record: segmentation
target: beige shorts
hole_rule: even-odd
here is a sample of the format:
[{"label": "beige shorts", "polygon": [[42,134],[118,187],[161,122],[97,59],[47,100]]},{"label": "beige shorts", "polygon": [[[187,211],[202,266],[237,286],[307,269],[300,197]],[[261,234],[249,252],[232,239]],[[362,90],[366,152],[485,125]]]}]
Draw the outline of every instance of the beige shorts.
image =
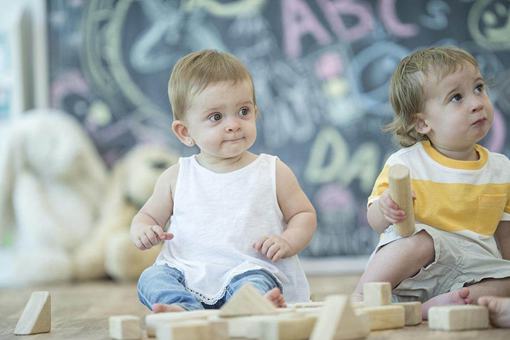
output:
[{"label": "beige shorts", "polygon": [[[485,247],[462,235],[444,231],[422,224],[417,224],[415,234],[423,230],[432,237],[435,251],[435,260],[429,265],[423,268],[414,276],[403,281],[393,289],[393,302],[416,301],[425,302],[432,297],[468,286],[489,278],[498,279],[510,277],[510,261],[502,259],[493,238],[488,239],[488,246]],[[383,234],[372,256],[383,246],[401,238],[394,230],[391,225]]]}]

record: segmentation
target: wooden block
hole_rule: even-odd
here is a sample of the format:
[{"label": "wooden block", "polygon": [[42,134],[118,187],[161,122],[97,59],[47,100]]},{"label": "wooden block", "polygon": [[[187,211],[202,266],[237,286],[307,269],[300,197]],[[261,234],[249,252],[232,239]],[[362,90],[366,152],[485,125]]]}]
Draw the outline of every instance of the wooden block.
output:
[{"label": "wooden block", "polygon": [[355,301],[357,302],[351,302],[351,304],[354,309],[359,308],[365,307],[365,306],[364,302],[360,301]]},{"label": "wooden block", "polygon": [[210,340],[228,340],[229,338],[228,322],[226,320],[216,319],[208,319]]},{"label": "wooden block", "polygon": [[228,329],[229,337],[234,338],[239,338],[260,339],[263,335],[263,330],[261,327],[261,322],[270,321],[277,317],[276,315],[259,315],[255,316],[233,317],[222,319],[228,321]]},{"label": "wooden block", "polygon": [[317,316],[296,312],[290,312],[273,315],[264,315],[237,317],[231,317],[219,320],[226,320],[228,323],[228,334],[232,338],[267,339],[292,339],[297,335],[297,339],[301,339],[303,334],[309,337]]},{"label": "wooden block", "polygon": [[368,282],[363,285],[363,292],[364,306],[367,307],[389,305],[391,302],[391,286],[389,282]]},{"label": "wooden block", "polygon": [[324,303],[323,301],[310,301],[312,302],[300,303],[288,304],[288,308],[294,308],[298,309],[305,308],[314,308],[321,307],[325,304]]},{"label": "wooden block", "polygon": [[439,306],[431,307],[428,312],[428,323],[430,329],[453,331],[481,329],[485,329],[489,327],[489,315],[488,310],[485,306],[469,305],[452,305],[450,306]]},{"label": "wooden block", "polygon": [[275,314],[277,311],[274,305],[267,299],[255,288],[250,284],[245,284],[236,292],[234,294],[229,301],[222,306],[219,313],[221,317],[243,316],[248,315]]},{"label": "wooden block", "polygon": [[109,319],[109,334],[111,338],[116,339],[140,339],[142,334],[141,335],[140,319],[139,317],[130,315],[119,315],[115,316],[111,316]]},{"label": "wooden block", "polygon": [[317,307],[313,308],[309,307],[311,308],[304,308],[295,310],[296,313],[303,315],[308,315],[318,317],[322,311],[322,307]]},{"label": "wooden block", "polygon": [[185,320],[175,321],[172,323],[163,323],[157,325],[156,332],[157,339],[172,340],[187,340],[191,339],[202,340],[229,340],[228,329],[228,325],[227,321],[219,319],[203,320],[205,319],[196,319],[194,320]]},{"label": "wooden block", "polygon": [[182,320],[182,321],[171,323],[158,324],[156,330],[156,338],[159,340],[209,340],[210,330],[209,324],[207,320],[188,320],[186,321]]},{"label": "wooden block", "polygon": [[350,303],[350,297],[346,295],[331,295],[326,298],[324,305],[317,321],[311,335],[310,340],[327,340],[354,339],[366,337],[370,331],[368,320],[365,316],[359,316],[354,313]]},{"label": "wooden block", "polygon": [[396,303],[393,305],[399,305],[404,307],[405,313],[405,325],[408,326],[412,326],[421,324],[422,320],[422,313],[421,309],[422,305],[421,302],[415,301],[413,302],[408,302]]},{"label": "wooden block", "polygon": [[164,313],[160,313],[150,314],[145,317],[145,326],[148,337],[155,337],[157,325],[162,324],[171,323],[185,320],[202,319],[208,319],[206,318],[217,316],[219,312],[218,310],[197,310],[193,311],[175,312]]},{"label": "wooden block", "polygon": [[296,313],[279,317],[275,319],[261,321],[260,326],[262,330],[261,335],[261,340],[305,340],[309,338],[315,325],[317,317],[300,314]]},{"label": "wooden block", "polygon": [[37,291],[32,293],[30,298],[26,305],[14,330],[14,334],[19,335],[26,335],[51,332],[51,298],[49,292],[45,291]]},{"label": "wooden block", "polygon": [[395,225],[395,229],[400,236],[405,237],[412,235],[415,230],[415,225],[414,210],[411,187],[410,173],[408,168],[401,164],[396,164],[390,167],[388,176],[390,193],[392,200],[405,212],[406,216],[405,220]]},{"label": "wooden block", "polygon": [[403,306],[393,305],[385,305],[387,306],[369,307],[365,307],[356,309],[356,313],[360,314],[364,314],[368,315],[370,330],[379,330],[400,328],[404,327],[405,323],[405,312]]}]

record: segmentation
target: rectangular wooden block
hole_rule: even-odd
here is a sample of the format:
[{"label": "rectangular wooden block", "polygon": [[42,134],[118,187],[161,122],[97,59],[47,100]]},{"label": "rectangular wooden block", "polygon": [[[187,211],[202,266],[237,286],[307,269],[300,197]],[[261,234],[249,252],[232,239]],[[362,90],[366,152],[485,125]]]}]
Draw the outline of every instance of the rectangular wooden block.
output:
[{"label": "rectangular wooden block", "polygon": [[368,307],[364,307],[356,309],[355,312],[358,314],[364,314],[368,315],[370,326],[370,330],[379,330],[400,328],[404,327],[405,323],[405,311],[403,306],[393,305],[386,305],[388,306]]},{"label": "rectangular wooden block", "polygon": [[260,326],[262,330],[262,340],[305,340],[309,338],[316,323],[317,317],[313,316],[308,316],[305,314],[290,314],[288,315],[282,315],[272,320],[265,320],[260,323]]},{"label": "rectangular wooden block", "polygon": [[455,305],[453,306],[439,306],[431,307],[428,312],[428,318],[429,328],[439,330],[454,331],[478,329],[484,329],[489,327],[489,315],[488,310],[486,307],[474,305]]},{"label": "rectangular wooden block", "polygon": [[377,306],[389,305],[391,302],[391,286],[389,282],[371,282],[363,284],[363,302],[366,307]]},{"label": "rectangular wooden block", "polygon": [[151,337],[155,337],[157,325],[162,324],[175,322],[184,320],[205,319],[218,315],[219,310],[197,310],[195,311],[176,312],[162,313],[150,314],[145,317],[145,323],[147,335]]},{"label": "rectangular wooden block", "polygon": [[115,316],[111,316],[109,319],[109,334],[112,339],[140,339],[141,335],[140,318],[136,316],[128,315],[119,315]]},{"label": "rectangular wooden block", "polygon": [[225,319],[228,323],[228,330],[230,338],[242,338],[257,339],[261,339],[263,335],[263,329],[259,326],[265,321],[270,321],[277,317],[277,315],[259,315],[255,316],[231,317]]},{"label": "rectangular wooden block", "polygon": [[324,306],[324,302],[322,301],[311,301],[309,302],[289,304],[288,303],[288,308],[294,308],[298,309],[307,308],[315,308]]},{"label": "rectangular wooden block", "polygon": [[422,305],[421,302],[415,301],[413,302],[407,302],[397,303],[393,304],[396,305],[403,306],[405,311],[405,325],[408,326],[412,326],[421,324],[422,320],[422,313],[421,309]]},{"label": "rectangular wooden block", "polygon": [[183,320],[165,324],[157,324],[156,335],[158,340],[192,340],[190,339],[199,340],[229,340],[227,321],[219,319],[206,320],[204,319],[197,319],[193,320]]},{"label": "rectangular wooden block", "polygon": [[197,340],[210,340],[209,334],[210,330],[209,325],[207,320],[190,320],[184,321],[185,320],[173,323],[162,324],[158,324],[156,330],[156,338],[159,340],[188,340],[192,339]]}]

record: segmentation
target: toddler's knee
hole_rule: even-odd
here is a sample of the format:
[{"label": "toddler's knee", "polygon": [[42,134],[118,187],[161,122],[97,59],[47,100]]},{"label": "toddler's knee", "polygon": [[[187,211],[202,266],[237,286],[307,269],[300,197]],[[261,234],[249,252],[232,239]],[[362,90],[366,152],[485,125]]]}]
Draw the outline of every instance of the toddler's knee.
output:
[{"label": "toddler's knee", "polygon": [[416,234],[405,239],[406,247],[410,252],[412,254],[417,257],[424,266],[425,266],[433,262],[435,258],[434,244],[432,238],[426,231],[421,231]]}]

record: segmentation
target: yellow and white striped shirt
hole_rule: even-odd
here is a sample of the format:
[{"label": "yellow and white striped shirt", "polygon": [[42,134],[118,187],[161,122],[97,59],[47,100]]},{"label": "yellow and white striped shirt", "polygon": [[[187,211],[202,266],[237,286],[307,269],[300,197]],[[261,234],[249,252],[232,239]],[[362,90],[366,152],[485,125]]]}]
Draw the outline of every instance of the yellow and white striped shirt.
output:
[{"label": "yellow and white striped shirt", "polygon": [[390,156],[378,177],[368,201],[368,206],[377,199],[388,187],[388,175],[389,167],[395,164],[403,164],[410,169],[412,191],[416,194],[414,209],[416,221],[445,231],[459,233],[478,241],[483,238],[492,237],[500,221],[510,221],[510,160],[504,155],[491,152],[479,145],[475,146],[480,158],[475,161],[462,161],[451,159],[441,154],[431,146],[430,141],[422,141],[410,147],[401,149]]}]

